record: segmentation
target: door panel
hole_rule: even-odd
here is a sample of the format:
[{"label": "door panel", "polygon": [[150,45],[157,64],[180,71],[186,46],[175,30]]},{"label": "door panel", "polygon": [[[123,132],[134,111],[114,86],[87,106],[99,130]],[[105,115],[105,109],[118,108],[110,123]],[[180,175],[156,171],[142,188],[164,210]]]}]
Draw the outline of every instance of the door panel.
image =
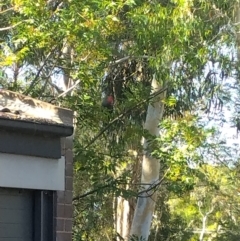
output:
[{"label": "door panel", "polygon": [[0,241],[32,241],[33,233],[33,195],[31,191],[4,188],[0,188]]}]

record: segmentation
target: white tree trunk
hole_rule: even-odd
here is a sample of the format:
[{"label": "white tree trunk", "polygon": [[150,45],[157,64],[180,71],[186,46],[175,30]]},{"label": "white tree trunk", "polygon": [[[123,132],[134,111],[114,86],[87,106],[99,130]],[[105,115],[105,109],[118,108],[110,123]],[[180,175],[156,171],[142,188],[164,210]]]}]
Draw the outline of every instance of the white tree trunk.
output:
[{"label": "white tree trunk", "polygon": [[117,240],[120,241],[123,239],[126,240],[130,232],[130,229],[133,216],[133,209],[131,203],[131,199],[130,201],[125,199],[122,197],[118,197],[117,200],[117,212],[116,229],[118,236]]},{"label": "white tree trunk", "polygon": [[202,229],[200,233],[199,240],[199,241],[203,241],[204,240],[204,236],[207,230],[207,221],[208,217],[214,210],[214,206],[212,206],[210,210],[205,214],[201,211],[200,203],[199,205],[198,203],[199,209],[199,211],[202,217]]},{"label": "white tree trunk", "polygon": [[[127,240],[129,236],[134,213],[135,205],[135,198],[131,197],[126,199],[122,197],[117,197],[115,201],[115,229],[118,235],[117,240],[118,241]],[[129,190],[137,191],[136,189],[136,185],[133,185],[140,182],[140,165],[142,158],[142,154],[139,156],[137,151],[133,150],[138,148],[134,148],[129,150],[129,152],[132,152],[132,162],[128,164],[128,168],[127,169],[131,170],[132,176],[131,175],[131,180],[129,184],[125,186],[125,190],[131,189]]]},{"label": "white tree trunk", "polygon": [[233,13],[233,21],[237,28],[236,27],[236,32],[237,48],[237,52],[238,60],[240,60],[240,2],[236,3]]},{"label": "white tree trunk", "polygon": [[[64,59],[66,63],[66,67],[63,71],[63,81],[64,91],[65,91],[70,88],[73,84],[72,80],[70,76],[70,68],[72,64],[73,60],[73,50],[67,42],[65,42],[62,50],[62,54]],[[70,94],[72,93],[67,93]]]},{"label": "white tree trunk", "polygon": [[[159,160],[151,156],[151,149],[149,145],[149,140],[145,139],[144,142],[144,153],[143,157],[142,170],[141,183],[143,184],[142,189],[143,191],[146,190],[146,192],[142,192],[141,196],[138,199],[131,228],[130,236],[135,236],[144,240],[147,240],[150,232],[150,228],[156,200],[156,195],[153,190],[147,191],[155,184],[159,181],[160,164]],[[158,136],[159,134],[159,123],[162,117],[163,113],[164,106],[162,100],[164,93],[156,97],[153,101],[153,103],[150,103],[148,107],[146,121],[144,127],[151,135]],[[154,93],[160,90],[161,86],[157,82],[155,77],[152,82],[152,92]]]}]

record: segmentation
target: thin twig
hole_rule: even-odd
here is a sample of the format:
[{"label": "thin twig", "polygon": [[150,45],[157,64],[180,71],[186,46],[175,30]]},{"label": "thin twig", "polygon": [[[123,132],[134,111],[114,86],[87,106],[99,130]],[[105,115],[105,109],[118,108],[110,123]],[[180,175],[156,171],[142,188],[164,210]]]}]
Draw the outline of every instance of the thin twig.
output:
[{"label": "thin twig", "polygon": [[[160,186],[164,179],[166,175],[169,171],[171,169],[168,169],[164,175],[160,180],[155,183],[151,185],[146,189],[137,193],[137,197],[145,198],[150,197],[157,191],[156,187]],[[113,184],[118,184],[116,183],[122,184],[126,184],[122,182],[119,182],[116,180],[108,184],[104,185],[92,190],[81,195],[79,195],[73,198],[72,201],[76,201],[80,199],[84,198],[97,192],[100,190],[113,186]],[[150,194],[142,196],[141,195],[141,194],[146,193],[154,189],[154,192]],[[142,186],[145,185],[149,185],[149,183],[140,183],[137,185]],[[128,184],[130,183],[125,183]],[[136,185],[138,184],[134,184]]]},{"label": "thin twig", "polygon": [[[146,189],[139,192],[138,193],[138,197],[143,198],[151,197],[157,190],[156,187],[160,186],[167,174],[170,170],[170,167],[165,173],[163,177],[161,179],[154,183],[150,185],[150,187]],[[147,193],[150,191],[152,190],[154,191],[150,194]],[[144,194],[145,193],[148,195],[141,196],[141,194]]]},{"label": "thin twig", "polygon": [[101,186],[97,188],[85,193],[81,195],[79,195],[73,198],[72,201],[75,201],[83,198],[90,195],[95,193],[98,192],[98,191],[106,188],[112,186],[113,183],[109,183],[109,184]]}]

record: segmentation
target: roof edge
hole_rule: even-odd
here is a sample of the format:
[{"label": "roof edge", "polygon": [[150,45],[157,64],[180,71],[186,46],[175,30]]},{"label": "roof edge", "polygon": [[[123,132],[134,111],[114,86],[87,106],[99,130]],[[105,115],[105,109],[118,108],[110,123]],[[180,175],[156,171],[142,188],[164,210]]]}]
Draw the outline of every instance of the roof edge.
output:
[{"label": "roof edge", "polygon": [[58,137],[64,137],[71,136],[73,133],[73,127],[71,126],[67,126],[60,124],[47,123],[43,123],[31,121],[20,120],[4,118],[0,118],[0,127],[1,131],[12,131],[16,133],[25,133],[29,135],[53,136]]},{"label": "roof edge", "polygon": [[43,121],[45,125],[48,120],[50,125],[54,125],[54,123],[66,126],[73,126],[73,111],[63,108],[55,106],[51,104],[14,92],[8,90],[0,89],[0,111],[4,109],[8,112],[7,118],[17,121],[17,120],[22,121],[31,119],[33,123],[36,119],[39,122]]}]

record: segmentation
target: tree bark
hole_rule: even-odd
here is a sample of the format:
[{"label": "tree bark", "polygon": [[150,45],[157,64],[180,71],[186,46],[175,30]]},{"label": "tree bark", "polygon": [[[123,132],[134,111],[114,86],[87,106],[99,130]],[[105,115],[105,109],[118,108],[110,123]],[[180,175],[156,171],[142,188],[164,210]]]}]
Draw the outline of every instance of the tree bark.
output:
[{"label": "tree bark", "polygon": [[214,210],[214,206],[212,206],[210,210],[205,214],[203,214],[203,211],[202,213],[201,208],[199,204],[198,203],[199,209],[199,211],[202,217],[202,229],[199,237],[199,241],[203,241],[204,240],[204,236],[207,228],[207,221],[208,217]]},{"label": "tree bark", "polygon": [[118,236],[117,241],[126,240],[128,236],[130,231],[131,223],[133,215],[133,210],[131,206],[131,199],[130,201],[125,199],[122,197],[118,197],[117,200],[117,216],[116,225],[116,229]]},{"label": "tree bark", "polygon": [[[148,190],[155,184],[159,181],[160,164],[159,160],[151,156],[151,147],[148,139],[144,139],[144,152],[142,166],[142,170],[141,183],[145,185],[142,186],[142,191],[144,191],[138,199],[131,228],[130,236],[133,237],[142,238],[142,240],[147,240],[150,232],[150,228],[156,201],[156,193],[152,190]],[[159,136],[159,123],[161,119],[163,114],[164,106],[162,102],[162,98],[164,97],[164,92],[161,96],[156,96],[152,103],[149,104],[147,112],[147,115],[144,127],[152,136]],[[154,93],[160,90],[161,87],[154,77],[152,83],[152,92]]]},{"label": "tree bark", "polygon": [[[66,62],[66,67],[67,68],[63,69],[63,77],[64,91],[65,91],[70,88],[73,84],[72,80],[70,76],[70,68],[72,64],[73,60],[72,54],[73,56],[73,51],[69,44],[66,41],[62,50],[62,54]],[[69,92],[68,94],[71,94],[72,92],[71,93]]]},{"label": "tree bark", "polygon": [[240,30],[240,3],[236,3],[233,13],[233,21],[236,26],[237,26],[236,38],[237,42],[236,40],[237,44],[237,52],[238,60],[240,60],[240,33],[239,28]]},{"label": "tree bark", "polygon": [[[115,229],[118,235],[117,240],[118,241],[127,240],[129,236],[135,208],[136,205],[135,198],[133,197],[126,199],[123,197],[117,197],[115,203],[116,207],[115,222]],[[125,186],[125,190],[129,189],[137,192],[136,184],[140,182],[141,173],[141,165],[140,165],[142,158],[142,154],[139,156],[137,151],[134,151],[133,162],[134,163],[129,163],[129,167],[128,168],[133,171],[131,171],[132,175],[130,184]]]}]

